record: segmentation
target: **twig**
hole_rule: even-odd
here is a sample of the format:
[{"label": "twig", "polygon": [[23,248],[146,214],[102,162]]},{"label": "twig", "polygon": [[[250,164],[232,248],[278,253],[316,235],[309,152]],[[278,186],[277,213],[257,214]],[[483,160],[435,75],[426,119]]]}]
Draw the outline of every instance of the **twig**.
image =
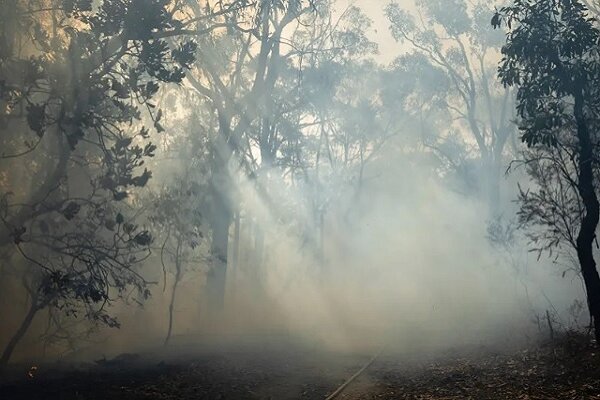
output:
[{"label": "twig", "polygon": [[327,396],[325,400],[331,400],[335,399],[338,395],[342,393],[344,389],[372,364],[380,355],[383,352],[384,348],[383,346],[365,365],[340,386],[331,394]]}]

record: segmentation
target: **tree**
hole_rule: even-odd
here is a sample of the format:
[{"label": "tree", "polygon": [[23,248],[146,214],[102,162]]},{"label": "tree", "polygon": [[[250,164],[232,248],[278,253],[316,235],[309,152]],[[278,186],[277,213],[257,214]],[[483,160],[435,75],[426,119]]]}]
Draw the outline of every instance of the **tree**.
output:
[{"label": "tree", "polygon": [[598,198],[598,159],[596,152],[598,144],[598,117],[600,113],[599,93],[600,75],[599,31],[596,20],[590,17],[588,10],[580,0],[516,0],[512,6],[503,7],[491,20],[495,28],[504,22],[509,30],[502,51],[503,56],[499,69],[499,76],[504,85],[517,87],[517,110],[522,139],[536,154],[530,174],[540,186],[533,194],[522,193],[521,219],[529,224],[551,230],[551,234],[541,237],[552,247],[564,242],[574,246],[586,289],[589,311],[595,330],[596,339],[600,341],[600,279],[596,266],[593,249],[600,214]]},{"label": "tree", "polygon": [[[412,51],[400,56],[393,64],[394,78],[402,81],[402,96],[406,112],[416,114],[423,123],[423,129],[435,132],[424,132],[424,143],[453,168],[460,169],[463,163],[459,155],[463,153],[478,158],[477,186],[490,206],[491,213],[498,213],[501,205],[499,187],[506,147],[515,131],[511,119],[511,113],[514,94],[507,88],[502,88],[494,77],[494,69],[502,37],[498,32],[490,31],[488,23],[491,10],[488,4],[483,2],[467,2],[463,0],[426,0],[417,2],[418,16],[402,8],[399,3],[393,2],[386,7],[386,14],[391,23],[391,33],[396,40],[409,45]],[[457,152],[456,144],[468,148]],[[443,122],[437,125],[430,120],[437,118]]]},{"label": "tree", "polygon": [[[277,216],[283,215],[280,207],[267,190],[270,173],[280,177],[287,170],[298,168],[298,160],[293,153],[301,148],[303,153],[307,148],[301,137],[312,127],[318,126],[319,122],[305,122],[315,116],[315,106],[301,96],[306,78],[320,63],[326,64],[340,57],[355,56],[360,46],[372,46],[359,30],[336,30],[329,3],[267,1],[256,5],[251,9],[227,19],[228,35],[216,33],[199,44],[199,55],[194,74],[187,79],[195,90],[210,101],[218,124],[212,143],[210,220],[214,265],[207,279],[208,291],[213,292],[211,304],[217,309],[223,306],[229,243],[229,231],[234,215],[240,215],[241,209],[235,190],[236,174],[255,183],[256,192]],[[255,228],[257,254],[261,252],[264,241],[261,225]],[[362,15],[356,8],[348,17],[358,18],[360,24]],[[198,9],[196,14],[201,16],[202,10]],[[247,213],[248,219],[254,217]]]},{"label": "tree", "polygon": [[[39,311],[51,307],[73,316],[81,314],[93,321],[118,327],[118,322],[107,313],[106,306],[116,299],[128,296],[128,288],[134,286],[142,299],[149,296],[145,278],[134,268],[149,256],[152,236],[148,230],[136,223],[135,214],[129,211],[136,202],[130,195],[134,189],[145,186],[152,174],[144,166],[145,160],[152,157],[156,147],[149,141],[150,133],[143,120],[149,121],[159,133],[162,113],[152,101],[161,83],[181,83],[185,70],[193,60],[194,42],[175,40],[170,48],[165,38],[182,34],[184,24],[174,16],[174,10],[166,0],[105,0],[93,6],[91,0],[39,1],[10,0],[0,5],[2,51],[0,55],[0,122],[2,152],[0,159],[5,176],[0,191],[0,248],[11,248],[11,254],[29,277],[30,307],[21,325],[7,345],[0,359],[0,364],[6,364],[16,346]],[[21,172],[25,165],[29,165],[28,172]]]},{"label": "tree", "polygon": [[[226,18],[227,31],[215,32],[198,43],[198,57],[192,74],[188,75],[189,86],[204,100],[197,103],[201,107],[211,107],[215,125],[210,137],[211,155],[207,220],[210,230],[213,264],[206,281],[212,308],[219,309],[223,304],[229,249],[234,259],[237,252],[237,240],[230,244],[230,226],[235,218],[236,232],[240,233],[240,224],[252,226],[253,255],[246,260],[257,270],[263,262],[268,223],[260,212],[248,205],[252,202],[242,198],[238,189],[240,181],[249,182],[259,203],[266,205],[274,220],[288,223],[296,217],[305,234],[317,227],[323,211],[324,183],[327,177],[318,175],[327,169],[328,157],[334,147],[337,158],[343,159],[338,172],[347,172],[362,154],[365,163],[372,151],[369,134],[378,130],[371,126],[358,126],[357,118],[346,125],[343,120],[358,111],[365,117],[373,110],[368,102],[376,102],[376,94],[359,106],[355,94],[366,87],[366,83],[352,93],[353,80],[368,81],[372,64],[360,65],[359,60],[376,50],[363,31],[370,23],[358,8],[352,6],[338,18],[333,14],[331,2],[268,2],[258,4]],[[307,219],[290,212],[294,207],[289,198],[283,199],[278,190],[301,184],[312,193],[307,200],[314,212]],[[197,7],[196,18],[207,11]]]},{"label": "tree", "polygon": [[151,200],[155,205],[150,217],[152,224],[156,226],[157,230],[162,230],[160,249],[160,256],[164,277],[164,284],[163,291],[166,291],[167,277],[167,271],[173,269],[168,267],[167,263],[174,267],[168,313],[168,324],[164,344],[168,344],[173,331],[174,319],[174,309],[176,301],[177,289],[183,278],[186,271],[199,263],[199,249],[204,237],[201,229],[204,224],[202,219],[201,208],[198,203],[201,198],[200,187],[193,182],[189,177],[184,175],[184,179],[175,179],[175,183],[165,187],[156,195]]}]

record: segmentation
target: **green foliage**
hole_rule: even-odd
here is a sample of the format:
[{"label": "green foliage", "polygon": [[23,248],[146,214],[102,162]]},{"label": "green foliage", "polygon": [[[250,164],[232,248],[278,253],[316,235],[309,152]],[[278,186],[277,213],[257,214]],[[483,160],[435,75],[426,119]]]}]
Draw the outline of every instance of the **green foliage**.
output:
[{"label": "green foliage", "polygon": [[[600,31],[584,4],[577,0],[515,0],[513,5],[500,9],[491,20],[493,27],[507,26],[506,44],[502,48],[503,57],[499,69],[499,75],[504,85],[517,87],[517,112],[522,141],[529,147],[523,154],[523,163],[529,176],[536,185],[530,189],[520,189],[519,197],[520,209],[518,215],[521,224],[530,228],[528,235],[535,250],[551,253],[557,249],[583,249],[578,240],[586,216],[593,216],[598,210],[593,203],[598,163],[597,154],[600,107],[598,100],[600,84]],[[593,232],[597,227],[593,223],[587,225],[587,230]]]},{"label": "green foliage", "polygon": [[597,104],[597,90],[600,79],[600,63],[599,52],[600,32],[596,26],[596,21],[589,15],[585,6],[578,0],[551,0],[546,1],[516,0],[512,6],[503,8],[492,18],[492,24],[497,27],[503,22],[510,28],[506,42],[502,49],[503,56],[499,69],[499,76],[505,86],[518,86],[517,99],[517,111],[520,118],[519,122],[523,141],[529,146],[543,145],[550,146],[559,146],[560,129],[573,126],[572,96],[582,91],[591,113],[600,111]]},{"label": "green foliage", "polygon": [[[162,113],[153,102],[163,83],[180,83],[195,57],[196,45],[191,39],[181,40],[178,33],[182,23],[173,17],[172,2],[165,0],[64,0],[54,9],[44,11],[43,2],[15,0],[0,4],[0,42],[4,43],[0,57],[0,130],[4,147],[0,160],[6,171],[24,164],[33,164],[32,173],[26,174],[34,189],[21,195],[22,204],[13,204],[8,194],[0,193],[6,204],[2,209],[1,246],[6,246],[8,237],[26,263],[38,269],[31,290],[40,308],[48,306],[73,316],[82,314],[94,321],[116,326],[117,322],[107,314],[105,306],[115,299],[128,297],[132,286],[141,300],[149,296],[144,278],[135,268],[149,256],[153,238],[149,230],[136,223],[131,211],[133,190],[147,185],[153,173],[145,163],[155,155],[156,145],[150,142],[150,130],[143,125],[148,120],[158,133],[164,130],[161,125]],[[31,132],[12,128],[11,121],[23,119]],[[40,146],[28,138],[30,134],[39,139]],[[24,182],[17,190],[28,187]],[[24,141],[27,149],[19,149]],[[31,49],[23,54],[21,48]],[[21,47],[13,45],[21,40]]]}]

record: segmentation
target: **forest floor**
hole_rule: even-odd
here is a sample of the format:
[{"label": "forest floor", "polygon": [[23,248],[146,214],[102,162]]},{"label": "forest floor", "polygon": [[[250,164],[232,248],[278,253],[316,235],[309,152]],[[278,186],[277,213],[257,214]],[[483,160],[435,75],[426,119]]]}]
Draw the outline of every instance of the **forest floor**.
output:
[{"label": "forest floor", "polygon": [[[43,364],[34,369],[16,366],[10,374],[5,373],[0,384],[0,399],[125,399],[129,400],[154,399],[324,399],[370,359],[371,355],[341,355],[301,346],[245,346],[222,349],[187,350],[177,355],[125,355],[91,364]],[[600,399],[600,349],[583,335],[568,334],[553,342],[519,351],[499,353],[486,348],[453,350],[431,354],[392,354],[386,351],[339,395],[338,399],[445,399]]]}]

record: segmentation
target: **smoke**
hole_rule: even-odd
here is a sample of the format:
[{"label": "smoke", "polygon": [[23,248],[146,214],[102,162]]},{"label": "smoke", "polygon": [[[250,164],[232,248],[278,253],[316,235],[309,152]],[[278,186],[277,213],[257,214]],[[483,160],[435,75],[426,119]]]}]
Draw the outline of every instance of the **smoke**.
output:
[{"label": "smoke", "polygon": [[[538,317],[548,311],[560,326],[566,328],[585,320],[582,310],[572,307],[574,299],[584,299],[581,283],[572,272],[561,277],[563,267],[527,251],[527,241],[522,237],[509,247],[495,245],[488,236],[489,223],[494,219],[484,195],[470,188],[457,192],[455,180],[436,172],[430,151],[402,149],[402,143],[390,141],[363,168],[313,171],[300,179],[274,167],[260,171],[252,179],[237,170],[228,192],[240,205],[239,222],[231,225],[225,306],[222,313],[211,312],[203,302],[206,290],[206,273],[212,261],[205,242],[195,252],[204,255],[186,263],[175,301],[172,345],[240,342],[256,337],[258,342],[285,337],[338,351],[361,352],[385,345],[401,351],[479,344],[517,344],[541,334]],[[121,321],[121,329],[100,328],[66,351],[62,346],[48,356],[67,354],[72,358],[88,358],[160,347],[167,332],[168,311],[174,279],[171,260],[164,263],[156,249],[140,271],[151,284],[152,297],[140,306],[134,302],[114,303],[108,310]],[[18,278],[2,271],[0,303],[1,320],[0,343],[6,343],[26,311],[27,299]],[[187,176],[189,159],[165,157],[155,162],[149,192]],[[41,311],[27,336],[19,346],[15,359],[39,357],[43,352],[40,336],[46,329],[47,314]],[[177,111],[170,122],[173,128],[182,120],[195,128],[196,120],[215,118],[211,110],[181,111],[187,102],[170,91],[168,104]],[[502,195],[510,200],[516,192],[516,180],[528,185],[526,179],[518,176],[500,182]],[[515,206],[504,200],[498,213],[510,220]],[[208,141],[208,127],[193,132],[204,137],[197,142]],[[382,53],[387,56],[397,45],[385,42]],[[376,25],[387,25],[383,15],[375,15]],[[329,92],[314,95],[328,100]],[[486,176],[476,176],[475,181],[485,182]],[[368,118],[363,114],[351,116],[359,120]],[[370,92],[359,85],[355,92]],[[386,84],[373,78],[369,83]],[[86,326],[73,328],[85,332]],[[473,175],[485,175],[475,169]]]},{"label": "smoke", "polygon": [[[292,186],[275,170],[263,175],[263,179],[242,182],[237,188],[246,212],[241,221],[239,264],[229,266],[226,312],[214,331],[240,338],[246,335],[288,335],[325,348],[341,351],[363,351],[384,345],[400,350],[425,349],[478,344],[520,344],[541,334],[534,318],[549,309],[563,327],[573,323],[569,308],[574,298],[583,298],[580,282],[572,277],[561,279],[559,268],[528,253],[524,242],[511,247],[508,254],[493,244],[488,236],[489,207],[475,197],[457,193],[428,169],[408,156],[398,157],[393,151],[384,153],[365,170],[365,181],[358,196],[353,185],[333,181],[331,186],[342,189],[326,204],[322,227],[307,201],[309,188],[301,185]],[[264,237],[263,256],[255,260],[257,229]],[[183,311],[177,319],[187,320]],[[504,182],[506,191],[513,182]]]},{"label": "smoke", "polygon": [[[177,293],[174,315],[173,344],[239,343],[253,338],[259,342],[282,338],[290,338],[331,350],[365,352],[384,345],[399,351],[446,348],[456,346],[487,344],[520,344],[541,334],[535,318],[549,310],[561,326],[567,327],[584,317],[570,309],[574,299],[584,299],[580,280],[570,275],[562,278],[559,266],[528,253],[524,239],[506,251],[494,245],[488,238],[489,206],[472,193],[458,193],[452,184],[436,174],[422,158],[396,152],[392,144],[367,166],[358,191],[356,181],[328,176],[328,186],[320,192],[322,204],[314,206],[314,186],[291,181],[275,168],[251,180],[240,177],[231,192],[237,195],[244,211],[240,217],[239,242],[233,242],[235,226],[231,227],[231,236],[225,309],[222,314],[212,315],[202,302],[205,291],[205,272],[211,259],[188,266]],[[120,329],[102,328],[80,344],[71,357],[85,359],[156,348],[165,337],[170,293],[174,277],[168,272],[164,283],[160,259],[155,255],[144,267],[143,273],[152,286],[153,296],[141,307],[135,304],[116,304],[110,308],[122,324]],[[45,328],[39,320],[22,347],[31,350],[19,353],[21,358],[40,356],[39,334]],[[515,181],[504,180],[502,191],[515,190]]]}]

